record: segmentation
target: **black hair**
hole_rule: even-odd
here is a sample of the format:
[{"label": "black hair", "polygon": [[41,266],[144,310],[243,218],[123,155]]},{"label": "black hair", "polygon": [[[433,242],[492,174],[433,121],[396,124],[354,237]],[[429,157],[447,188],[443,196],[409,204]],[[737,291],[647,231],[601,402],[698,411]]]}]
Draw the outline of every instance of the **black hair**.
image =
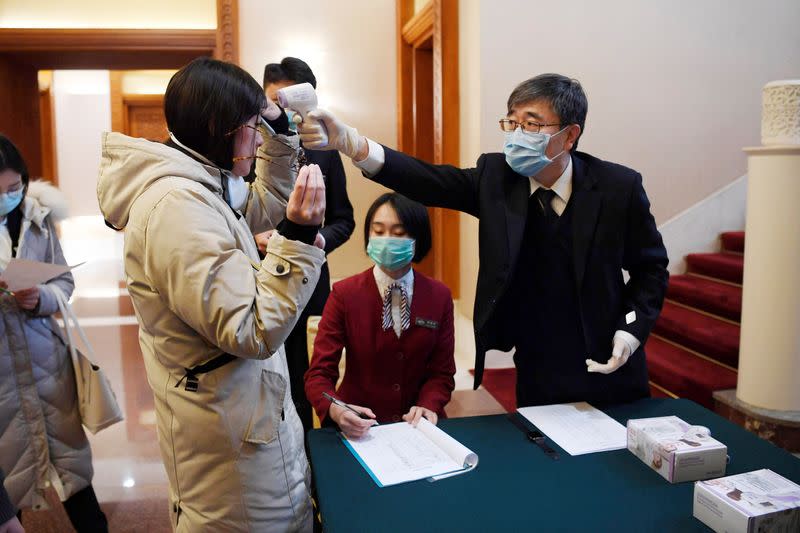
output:
[{"label": "black hair", "polygon": [[430,250],[432,244],[431,227],[427,207],[400,194],[392,192],[383,194],[374,201],[366,214],[364,228],[364,240],[365,250],[369,242],[371,224],[375,214],[382,205],[389,203],[395,210],[409,237],[415,239],[415,254],[412,262],[417,263],[422,261]]},{"label": "black hair", "polygon": [[579,139],[584,131],[586,117],[588,109],[588,100],[579,81],[559,74],[549,73],[536,76],[521,83],[510,94],[507,104],[508,112],[511,113],[513,107],[539,100],[547,101],[559,118],[562,130],[566,125],[577,124],[581,129],[580,133],[574,144],[573,149],[577,149]]},{"label": "black hair", "polygon": [[264,92],[253,77],[237,65],[201,56],[180,69],[171,79],[166,90],[164,100],[164,111],[168,128],[181,143],[206,157],[222,169],[231,170],[233,166],[233,154],[235,138],[231,133],[244,124],[254,115],[258,115],[267,104]]},{"label": "black hair", "polygon": [[271,63],[266,65],[264,70],[263,87],[265,88],[270,84],[285,81],[290,81],[298,84],[303,83],[309,83],[316,89],[317,82],[312,70],[307,63],[300,59],[292,57],[286,57],[279,63]]},{"label": "black hair", "polygon": [[[18,149],[9,138],[0,133],[0,172],[11,170],[20,174],[23,185],[23,201],[27,192],[29,181],[29,175],[27,167],[21,154]],[[22,201],[18,206],[6,215],[7,228],[12,241],[12,252],[16,257],[16,250],[18,245],[22,221]]]}]

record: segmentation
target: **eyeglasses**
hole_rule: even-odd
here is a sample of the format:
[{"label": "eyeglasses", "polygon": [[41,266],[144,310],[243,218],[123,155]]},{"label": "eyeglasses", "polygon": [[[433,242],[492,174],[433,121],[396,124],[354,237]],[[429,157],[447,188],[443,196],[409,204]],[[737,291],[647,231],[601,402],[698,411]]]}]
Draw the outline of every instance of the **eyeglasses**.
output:
[{"label": "eyeglasses", "polygon": [[23,190],[26,186],[20,181],[12,185],[6,190],[4,191],[0,189],[0,194],[6,194],[17,193]]},{"label": "eyeglasses", "polygon": [[[302,147],[297,147],[297,155],[294,161],[289,166],[278,163],[269,157],[264,157],[256,155],[247,157],[233,157],[234,161],[248,159],[260,159],[265,161],[270,164],[291,170],[298,173],[301,167],[308,164],[308,160],[305,151]],[[262,137],[266,138],[267,135],[281,144],[292,150],[296,150],[293,146],[276,135],[270,132],[271,128],[267,128],[268,124],[261,117],[261,127],[266,131],[262,131],[258,126],[254,126],[246,123],[227,133],[226,136],[234,134],[240,129],[244,127],[250,128],[257,132],[262,133]]]},{"label": "eyeglasses", "polygon": [[225,134],[225,137],[231,136],[237,132],[241,129],[245,127],[249,128],[257,132],[259,131],[257,127],[246,123],[232,130]]},{"label": "eyeglasses", "polygon": [[505,118],[499,120],[499,124],[502,131],[507,132],[514,132],[518,127],[522,127],[523,131],[530,133],[539,133],[542,127],[555,126],[561,126],[560,123],[543,124],[530,120],[520,122],[510,119]]}]

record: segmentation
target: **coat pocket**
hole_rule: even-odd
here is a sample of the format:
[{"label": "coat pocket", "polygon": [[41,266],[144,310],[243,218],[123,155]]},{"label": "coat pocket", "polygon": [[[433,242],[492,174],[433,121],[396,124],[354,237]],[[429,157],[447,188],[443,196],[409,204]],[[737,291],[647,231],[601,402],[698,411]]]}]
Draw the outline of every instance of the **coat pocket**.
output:
[{"label": "coat pocket", "polygon": [[276,439],[283,414],[283,408],[287,387],[286,379],[280,374],[263,368],[261,375],[256,403],[243,441],[254,444],[268,444]]}]

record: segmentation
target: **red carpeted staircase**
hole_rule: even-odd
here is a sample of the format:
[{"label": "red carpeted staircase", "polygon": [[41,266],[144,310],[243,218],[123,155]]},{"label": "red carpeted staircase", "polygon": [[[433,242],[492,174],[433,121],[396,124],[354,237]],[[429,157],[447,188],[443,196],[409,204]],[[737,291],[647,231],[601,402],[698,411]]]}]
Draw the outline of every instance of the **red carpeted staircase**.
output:
[{"label": "red carpeted staircase", "polygon": [[713,408],[712,391],[736,388],[742,295],[744,232],[722,233],[722,251],[718,253],[691,254],[686,257],[687,274],[671,276],[664,307],[646,346],[652,393],[656,396],[682,397],[693,400],[709,408]]}]

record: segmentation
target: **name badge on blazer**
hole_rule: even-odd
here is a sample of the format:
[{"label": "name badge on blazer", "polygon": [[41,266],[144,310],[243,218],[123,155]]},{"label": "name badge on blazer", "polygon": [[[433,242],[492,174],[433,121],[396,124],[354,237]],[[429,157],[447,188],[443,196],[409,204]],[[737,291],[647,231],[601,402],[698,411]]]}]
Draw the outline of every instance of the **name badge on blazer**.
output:
[{"label": "name badge on blazer", "polygon": [[439,324],[437,321],[421,318],[416,318],[415,325],[429,329],[436,330],[439,328]]}]

